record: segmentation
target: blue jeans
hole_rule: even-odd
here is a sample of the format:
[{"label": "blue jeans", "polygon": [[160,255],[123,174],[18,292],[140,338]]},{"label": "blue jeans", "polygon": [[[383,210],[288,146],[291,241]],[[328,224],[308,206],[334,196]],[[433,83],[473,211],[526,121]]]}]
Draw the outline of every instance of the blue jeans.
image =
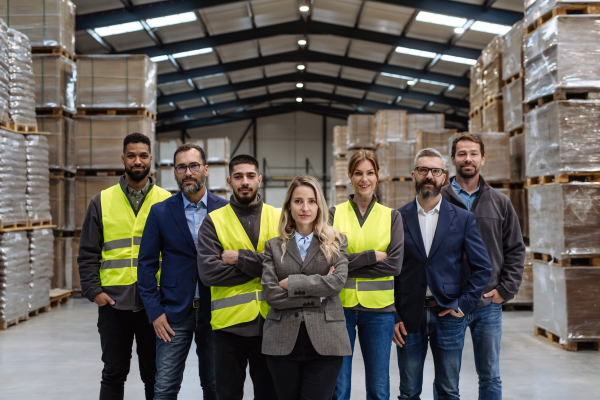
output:
[{"label": "blue jeans", "polygon": [[[394,314],[390,312],[373,312],[344,309],[346,325],[353,351],[356,337],[356,328],[358,327],[359,340],[365,365],[367,399],[380,400],[390,400],[389,364],[394,327]],[[342,366],[338,378],[332,400],[350,400],[351,393],[352,356],[344,356]]]},{"label": "blue jeans", "polygon": [[171,342],[166,342],[156,337],[156,364],[157,368],[154,398],[155,400],[176,399],[180,390],[186,361],[193,339],[196,343],[196,352],[198,356],[200,382],[205,400],[216,400],[213,345],[213,332],[209,323],[204,320],[201,308],[191,308],[187,315],[178,323],[169,322],[170,328],[177,334],[171,338]]},{"label": "blue jeans", "polygon": [[460,318],[447,314],[441,318],[437,315],[444,309],[438,306],[431,308],[424,308],[420,327],[418,332],[409,332],[405,338],[405,345],[397,348],[400,373],[400,394],[399,399],[419,400],[422,389],[424,364],[429,342],[431,347],[435,370],[435,388],[441,400],[459,400],[459,378],[467,319],[464,317]]}]

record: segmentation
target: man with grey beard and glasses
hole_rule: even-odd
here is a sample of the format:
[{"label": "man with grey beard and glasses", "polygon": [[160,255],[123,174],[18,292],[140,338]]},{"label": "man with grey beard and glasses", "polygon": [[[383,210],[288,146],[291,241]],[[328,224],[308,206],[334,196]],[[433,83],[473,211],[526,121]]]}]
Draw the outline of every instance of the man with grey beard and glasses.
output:
[{"label": "man with grey beard and glasses", "polygon": [[210,324],[210,290],[199,281],[197,265],[197,249],[199,228],[208,213],[227,205],[228,201],[212,194],[204,187],[209,171],[204,150],[195,144],[186,144],[179,147],[174,154],[174,173],[180,192],[169,199],[154,205],[149,214],[140,248],[138,263],[138,278],[141,296],[156,334],[156,363],[157,369],[154,399],[176,399],[180,390],[186,360],[193,340],[195,341],[199,364],[200,382],[205,400],[216,400],[213,346],[213,334]]}]

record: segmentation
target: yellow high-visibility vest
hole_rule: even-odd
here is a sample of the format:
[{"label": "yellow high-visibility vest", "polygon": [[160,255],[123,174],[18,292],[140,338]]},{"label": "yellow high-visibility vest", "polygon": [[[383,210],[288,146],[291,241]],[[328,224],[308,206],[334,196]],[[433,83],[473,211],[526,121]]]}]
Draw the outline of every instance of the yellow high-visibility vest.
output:
[{"label": "yellow high-visibility vest", "polygon": [[[333,226],[347,237],[348,243],[347,253],[358,253],[368,250],[372,250],[386,252],[391,240],[391,209],[376,203],[373,207],[361,228],[354,210],[349,200],[336,206],[334,217]],[[340,294],[343,307],[347,308],[354,307],[359,304],[367,308],[380,309],[394,304],[394,276],[378,278],[348,278],[345,285]]]},{"label": "yellow high-visibility vest", "polygon": [[[137,283],[137,261],[144,227],[152,205],[172,197],[169,192],[155,185],[148,192],[141,207],[136,216],[127,197],[119,184],[101,191],[101,207],[104,242],[102,250],[102,263],[100,269],[101,286],[129,286]],[[158,281],[160,278],[160,269],[156,276]]]},{"label": "yellow high-visibility vest", "polygon": [[[245,284],[234,286],[211,286],[211,325],[214,331],[242,323],[252,321],[261,314],[265,319],[270,308],[267,304],[260,278],[255,278]],[[263,252],[266,240],[279,236],[278,228],[281,211],[264,203],[261,210],[260,233],[256,250],[230,204],[214,211],[209,214],[214,224],[218,238],[224,250],[236,250],[245,249]]]}]

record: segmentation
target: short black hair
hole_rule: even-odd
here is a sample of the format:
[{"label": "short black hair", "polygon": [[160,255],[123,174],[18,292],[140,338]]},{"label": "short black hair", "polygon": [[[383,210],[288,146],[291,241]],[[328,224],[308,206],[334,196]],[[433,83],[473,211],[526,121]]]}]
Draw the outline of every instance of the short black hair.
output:
[{"label": "short black hair", "polygon": [[149,153],[151,154],[151,142],[149,138],[145,135],[141,133],[132,133],[127,135],[124,139],[123,144],[123,154],[125,154],[127,145],[133,143],[143,143],[147,145],[149,149]]},{"label": "short black hair", "polygon": [[240,164],[250,164],[256,167],[257,172],[259,168],[259,164],[257,160],[253,157],[249,155],[244,154],[240,154],[231,159],[231,160],[229,164],[229,175],[231,175],[233,171],[233,167]]},{"label": "short black hair", "polygon": [[176,167],[176,158],[179,153],[189,151],[193,149],[195,149],[200,153],[201,159],[203,164],[206,164],[206,158],[204,150],[199,146],[193,143],[187,143],[178,147],[174,154],[174,164]]}]

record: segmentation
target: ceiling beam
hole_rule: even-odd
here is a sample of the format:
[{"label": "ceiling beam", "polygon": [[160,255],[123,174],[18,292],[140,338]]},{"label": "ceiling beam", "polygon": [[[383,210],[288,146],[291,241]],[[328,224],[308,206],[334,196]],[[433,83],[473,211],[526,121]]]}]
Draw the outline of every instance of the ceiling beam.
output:
[{"label": "ceiling beam", "polygon": [[486,10],[490,9],[497,0],[485,0],[483,5],[483,9]]},{"label": "ceiling beam", "polygon": [[391,65],[384,65],[380,63],[318,52],[299,50],[290,52],[271,55],[258,58],[254,58],[216,65],[196,68],[187,70],[180,72],[175,72],[158,75],[158,84],[162,84],[197,78],[204,76],[241,70],[256,67],[285,62],[296,62],[300,63],[313,62],[322,62],[378,72],[384,72],[394,74],[407,76],[418,79],[423,79],[441,82],[458,86],[469,87],[469,79],[464,77],[421,70]]},{"label": "ceiling beam", "polygon": [[469,108],[469,103],[467,100],[415,91],[409,91],[401,88],[362,82],[318,74],[304,72],[280,75],[272,77],[213,87],[196,91],[192,91],[163,96],[158,97],[158,104],[166,104],[222,94],[243,90],[268,86],[283,83],[323,83],[383,94],[396,97],[400,96],[429,103],[431,100],[435,103],[446,104],[456,107]]}]

